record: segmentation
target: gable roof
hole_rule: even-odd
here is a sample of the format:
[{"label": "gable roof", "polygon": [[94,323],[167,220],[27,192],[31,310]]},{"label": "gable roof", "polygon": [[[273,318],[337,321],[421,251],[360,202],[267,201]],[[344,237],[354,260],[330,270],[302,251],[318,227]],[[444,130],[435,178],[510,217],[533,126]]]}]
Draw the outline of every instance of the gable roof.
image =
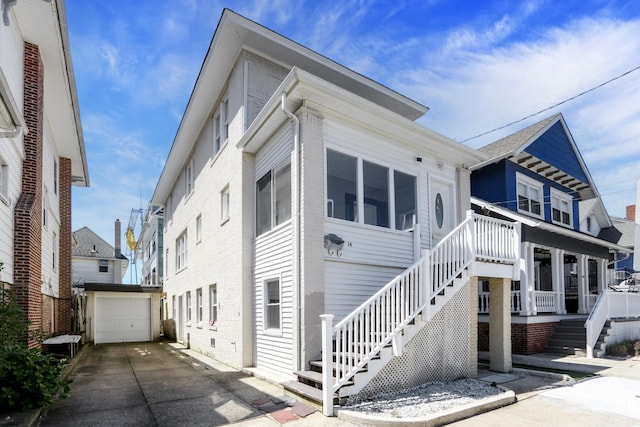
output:
[{"label": "gable roof", "polygon": [[[98,259],[115,259],[115,248],[112,246],[86,226],[73,232],[72,257],[92,257]],[[119,259],[127,259],[122,254]]]},{"label": "gable roof", "polygon": [[586,200],[600,197],[592,178],[561,113],[558,113],[479,149],[483,153],[489,156],[488,160],[472,166],[471,170],[477,170],[487,165],[506,159],[573,190],[579,194],[579,200]]},{"label": "gable roof", "polygon": [[612,221],[615,227],[620,231],[621,235],[617,243],[622,246],[627,247],[634,249],[635,243],[636,224],[635,221],[626,219],[625,218],[611,217]]},{"label": "gable roof", "polygon": [[322,78],[341,88],[347,90],[388,110],[412,120],[416,120],[428,111],[427,107],[318,53],[228,9],[224,9],[198,76],[152,198],[155,203],[164,203],[176,178],[186,162],[194,142],[197,138],[213,107],[226,85],[228,77],[240,53],[244,50],[255,52],[289,68],[297,67]]}]

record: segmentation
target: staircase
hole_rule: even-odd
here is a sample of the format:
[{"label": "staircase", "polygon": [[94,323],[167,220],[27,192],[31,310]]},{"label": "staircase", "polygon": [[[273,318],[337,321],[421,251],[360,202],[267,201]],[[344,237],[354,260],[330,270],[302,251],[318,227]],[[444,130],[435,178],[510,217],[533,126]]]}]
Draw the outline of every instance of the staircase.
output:
[{"label": "staircase", "polygon": [[585,320],[561,320],[555,327],[553,332],[549,338],[544,353],[586,356],[586,339]]},{"label": "staircase", "polygon": [[359,307],[339,322],[333,326],[333,315],[328,314],[322,315],[322,361],[310,361],[307,370],[296,372],[298,380],[283,383],[286,392],[293,395],[322,410],[325,415],[333,415],[333,405],[360,391],[395,357],[401,355],[404,347],[447,303],[469,280],[469,267],[476,259],[485,262],[515,265],[519,257],[520,237],[519,224],[479,215],[469,212],[466,219],[419,260],[382,288]]}]

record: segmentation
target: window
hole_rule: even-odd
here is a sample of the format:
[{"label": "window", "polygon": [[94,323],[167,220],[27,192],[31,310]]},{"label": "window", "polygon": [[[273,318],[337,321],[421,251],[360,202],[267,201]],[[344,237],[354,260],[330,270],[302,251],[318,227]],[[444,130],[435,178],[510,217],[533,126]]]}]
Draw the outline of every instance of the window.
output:
[{"label": "window", "polygon": [[534,216],[541,217],[543,216],[542,207],[542,184],[527,178],[523,175],[517,174],[517,187],[518,211],[528,213]]},{"label": "window", "polygon": [[0,201],[4,202],[7,205],[9,205],[8,196],[9,198],[8,186],[9,182],[8,171],[8,166],[0,156]]},{"label": "window", "polygon": [[187,304],[186,310],[187,318],[187,322],[191,322],[192,318],[192,308],[191,291],[186,292],[186,306]]},{"label": "window", "polygon": [[412,229],[416,221],[416,177],[398,171],[394,171],[394,184],[395,206],[395,225],[397,230],[407,230]]},{"label": "window", "polygon": [[202,216],[203,215],[199,214],[196,219],[196,243],[197,243],[201,242],[202,238]]},{"label": "window", "polygon": [[[168,278],[169,272],[169,249],[167,249],[169,248],[165,249],[165,257],[164,259],[166,260],[165,271],[165,276],[167,276]],[[162,259],[161,257],[160,259]]]},{"label": "window", "polygon": [[200,288],[196,290],[196,300],[197,310],[196,314],[197,318],[197,322],[200,326],[201,325],[203,320],[203,303],[202,288]]},{"label": "window", "polygon": [[57,267],[57,257],[58,241],[57,236],[55,232],[53,232],[52,239],[52,267],[55,271]]},{"label": "window", "polygon": [[341,219],[371,225],[399,230],[411,230],[416,222],[417,190],[417,181],[416,177],[373,162],[351,156],[328,149],[327,154],[327,217]]},{"label": "window", "polygon": [[193,192],[194,188],[195,176],[194,178],[195,170],[195,159],[191,158],[188,163],[185,169],[186,194],[189,195]]},{"label": "window", "polygon": [[46,227],[47,227],[47,210],[46,206],[44,207],[43,208],[43,218],[42,216],[43,226]]},{"label": "window", "polygon": [[558,223],[562,225],[571,226],[572,224],[571,217],[572,203],[572,199],[570,195],[562,193],[552,190],[551,195],[551,202],[552,220],[554,223]]},{"label": "window", "polygon": [[211,327],[216,326],[218,321],[218,302],[217,285],[210,285],[209,291],[210,295],[210,304],[209,323]]},{"label": "window", "polygon": [[101,273],[108,273],[109,271],[109,264],[108,260],[104,260],[100,259],[102,260],[98,260],[98,271]]},{"label": "window", "polygon": [[173,315],[173,319],[177,319],[177,310],[176,299],[176,295],[172,296],[172,303]]},{"label": "window", "polygon": [[[290,164],[286,164],[278,169],[266,173],[263,177],[258,180],[256,192],[257,196],[256,205],[256,232],[258,236],[272,228],[285,222],[291,218],[291,173]],[[275,180],[271,178],[275,176]]]},{"label": "window", "polygon": [[187,264],[187,234],[186,229],[176,240],[176,271],[179,271],[185,268]]},{"label": "window", "polygon": [[363,160],[364,203],[364,223],[384,227],[389,227],[389,187],[388,178],[389,180],[388,168]]},{"label": "window", "polygon": [[225,145],[228,138],[229,122],[228,99],[221,102],[218,110],[215,114],[213,120],[213,132],[214,136],[213,147],[213,152],[214,158],[221,149]]},{"label": "window", "polygon": [[221,208],[221,222],[226,222],[229,218],[230,200],[230,196],[229,187],[228,185],[220,192]]},{"label": "window", "polygon": [[336,218],[352,221],[357,221],[357,190],[358,186],[357,173],[357,158],[327,149],[327,217]]},{"label": "window", "polygon": [[280,329],[280,316],[281,312],[280,305],[281,301],[280,288],[280,279],[267,280],[264,285],[265,301],[265,329],[271,330]]},{"label": "window", "polygon": [[54,158],[53,169],[53,176],[54,190],[54,194],[57,194],[58,192],[58,165],[56,160]]}]

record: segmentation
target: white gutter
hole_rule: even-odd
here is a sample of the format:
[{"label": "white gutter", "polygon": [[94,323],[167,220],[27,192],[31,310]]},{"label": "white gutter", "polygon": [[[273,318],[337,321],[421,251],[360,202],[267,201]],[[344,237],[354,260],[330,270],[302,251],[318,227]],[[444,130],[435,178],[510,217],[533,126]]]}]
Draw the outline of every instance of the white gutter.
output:
[{"label": "white gutter", "polygon": [[292,215],[293,237],[293,246],[292,250],[293,256],[292,264],[293,274],[292,294],[293,306],[293,347],[294,371],[299,371],[301,366],[300,359],[301,354],[300,343],[300,284],[301,282],[300,275],[300,190],[299,155],[299,145],[300,123],[297,116],[287,109],[286,102],[287,96],[284,90],[281,96],[281,111],[294,122],[294,154],[291,167],[294,188],[292,190],[294,210],[294,215]]}]

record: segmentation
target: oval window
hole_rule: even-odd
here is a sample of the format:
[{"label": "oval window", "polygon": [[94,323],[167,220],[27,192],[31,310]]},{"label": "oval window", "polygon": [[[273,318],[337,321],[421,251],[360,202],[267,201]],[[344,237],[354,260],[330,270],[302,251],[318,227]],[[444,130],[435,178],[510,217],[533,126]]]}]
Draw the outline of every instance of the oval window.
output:
[{"label": "oval window", "polygon": [[442,228],[443,224],[444,217],[443,206],[443,202],[442,197],[440,193],[439,192],[436,196],[435,201],[435,209],[436,221],[438,228]]}]

